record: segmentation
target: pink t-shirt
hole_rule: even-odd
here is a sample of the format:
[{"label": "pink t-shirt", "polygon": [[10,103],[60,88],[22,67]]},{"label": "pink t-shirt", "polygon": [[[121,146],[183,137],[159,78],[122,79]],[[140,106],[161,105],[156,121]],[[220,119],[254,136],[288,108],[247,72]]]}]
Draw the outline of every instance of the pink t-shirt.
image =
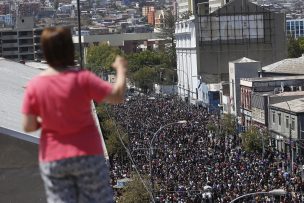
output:
[{"label": "pink t-shirt", "polygon": [[45,162],[59,160],[78,156],[103,154],[100,135],[99,134],[91,112],[91,100],[101,102],[105,97],[109,95],[112,90],[112,85],[102,80],[91,72],[84,70],[69,70],[59,74],[53,75],[44,75],[38,76],[31,80],[27,85],[22,108],[22,113],[35,115],[41,117],[42,121],[41,128],[42,129],[39,148],[39,160]]}]

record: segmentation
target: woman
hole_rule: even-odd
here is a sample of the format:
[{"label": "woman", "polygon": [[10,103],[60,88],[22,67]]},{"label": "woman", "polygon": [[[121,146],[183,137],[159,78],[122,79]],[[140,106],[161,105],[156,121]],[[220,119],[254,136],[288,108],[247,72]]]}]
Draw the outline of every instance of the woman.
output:
[{"label": "woman", "polygon": [[91,100],[98,102],[106,102],[112,104],[122,103],[125,94],[127,62],[123,58],[118,56],[112,66],[117,72],[116,82],[113,86],[106,82],[87,70],[80,70],[73,67],[74,63],[74,48],[70,30],[65,28],[46,28],[43,32],[41,38],[41,45],[46,60],[49,65],[49,68],[33,79],[27,84],[22,110],[24,116],[23,127],[26,132],[36,131],[41,128],[41,134],[39,148],[39,162],[41,174],[46,190],[47,201],[50,203],[99,202],[113,202],[113,196],[109,181],[108,169],[105,164],[100,136],[92,116],[91,107]]}]

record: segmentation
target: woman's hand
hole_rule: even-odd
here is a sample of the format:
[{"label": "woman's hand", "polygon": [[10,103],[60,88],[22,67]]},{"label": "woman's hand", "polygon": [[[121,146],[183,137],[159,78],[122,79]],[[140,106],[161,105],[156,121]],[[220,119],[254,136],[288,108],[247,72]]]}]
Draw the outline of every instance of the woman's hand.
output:
[{"label": "woman's hand", "polygon": [[126,59],[125,58],[120,56],[116,56],[114,63],[113,62],[112,67],[118,72],[126,72],[128,67],[128,63]]}]

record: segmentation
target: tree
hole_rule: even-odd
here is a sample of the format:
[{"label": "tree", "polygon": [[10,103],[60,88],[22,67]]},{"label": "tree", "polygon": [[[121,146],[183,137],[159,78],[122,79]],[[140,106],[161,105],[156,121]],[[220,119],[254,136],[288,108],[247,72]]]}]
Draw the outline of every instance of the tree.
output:
[{"label": "tree", "polygon": [[234,115],[230,114],[224,114],[224,116],[221,120],[222,128],[222,132],[226,135],[235,135],[237,131],[236,126],[237,128],[236,123],[236,117]]},{"label": "tree", "polygon": [[164,26],[161,28],[160,29],[159,37],[168,41],[169,43],[169,45],[165,51],[169,57],[170,61],[170,65],[175,68],[176,66],[176,53],[175,34],[175,27],[176,19],[174,15],[173,15],[171,11],[168,11],[164,16]]},{"label": "tree", "polygon": [[191,18],[189,17],[193,15],[191,11],[187,10],[189,11],[186,11],[181,14],[181,19],[183,20],[187,19]]},{"label": "tree", "polygon": [[141,88],[146,92],[149,90],[153,89],[153,83],[156,83],[170,85],[174,83],[177,77],[176,75],[176,71],[173,70],[168,55],[165,53],[147,50],[139,53],[132,54],[128,56],[130,75],[131,81],[135,83],[135,85]]},{"label": "tree", "polygon": [[111,65],[114,61],[116,56],[118,55],[122,55],[122,51],[117,48],[112,47],[107,44],[103,43],[104,44],[95,45],[91,46],[88,48],[86,58],[87,56],[87,66],[89,69],[97,74],[99,74],[103,71],[110,71]]},{"label": "tree", "polygon": [[137,71],[133,74],[133,80],[135,81],[135,85],[142,89],[146,94],[150,88],[151,91],[153,88],[153,83],[155,83],[156,82],[154,78],[156,78],[156,70],[152,68],[148,67],[145,67]]},{"label": "tree", "polygon": [[105,139],[106,144],[108,153],[111,158],[115,155],[119,155],[121,159],[122,158],[127,155],[126,154],[124,147],[121,142],[120,137],[126,146],[127,144],[128,146],[128,139],[127,134],[123,132],[122,128],[111,118],[109,116],[111,113],[109,109],[107,111],[106,106],[107,105],[98,105],[96,109],[97,110],[97,114],[100,122],[101,130]]},{"label": "tree", "polygon": [[[119,198],[118,202],[121,203],[138,203],[149,202],[150,198],[149,194],[145,188],[139,177],[137,175],[133,175],[132,179],[123,190],[122,196]],[[149,186],[149,183],[148,178],[144,177],[145,184]]]},{"label": "tree", "polygon": [[302,38],[297,39],[291,36],[288,39],[288,57],[291,58],[297,58],[301,56],[304,52],[304,39]]},{"label": "tree", "polygon": [[269,145],[269,135],[267,132],[263,132],[259,130],[259,129],[255,127],[252,127],[242,134],[242,145],[244,149],[245,150],[249,152],[262,152],[264,144],[264,148],[265,147]]}]

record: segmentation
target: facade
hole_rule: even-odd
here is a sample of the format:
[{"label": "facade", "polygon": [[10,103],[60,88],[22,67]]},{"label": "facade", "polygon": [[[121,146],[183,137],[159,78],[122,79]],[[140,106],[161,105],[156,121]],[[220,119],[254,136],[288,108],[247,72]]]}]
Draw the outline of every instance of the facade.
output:
[{"label": "facade", "polygon": [[147,17],[148,24],[154,26],[155,24],[155,11],[149,11]]},{"label": "facade", "polygon": [[[195,91],[200,81],[199,80],[189,79],[189,86],[187,83],[187,79],[186,75],[188,74],[190,78],[195,75],[201,76],[203,82],[207,84],[219,84],[217,91],[221,92],[221,81],[229,81],[229,62],[245,57],[256,61],[260,61],[262,67],[276,62],[286,58],[287,54],[285,23],[285,18],[284,14],[274,13],[246,0],[234,0],[226,4],[222,7],[209,14],[200,14],[190,19],[176,23],[176,39],[177,49],[176,47],[178,69],[183,69],[178,74],[178,81],[181,85],[180,89],[186,88],[179,93],[184,99],[187,92],[190,92],[191,99],[195,98]],[[199,8],[203,3],[199,3]],[[182,72],[188,72],[183,75]]]},{"label": "facade", "polygon": [[42,28],[34,28],[33,17],[24,17],[16,19],[16,25],[14,29],[4,29],[0,30],[0,37],[1,41],[0,46],[0,56],[9,59],[18,61],[22,60],[26,61],[41,60],[42,56],[40,45],[40,36],[42,32]]},{"label": "facade", "polygon": [[236,116],[240,116],[240,103],[241,97],[240,92],[240,78],[245,78],[256,77],[258,76],[258,72],[261,68],[260,62],[249,59],[244,57],[244,58],[234,61],[230,62],[229,65],[229,98],[230,102],[228,104],[229,113],[230,113]]},{"label": "facade", "polygon": [[184,13],[191,10],[191,3],[190,1],[192,0],[177,0],[177,17],[181,17],[183,13]]},{"label": "facade", "polygon": [[[241,102],[240,106],[241,120],[241,124],[246,128],[254,125],[267,127],[267,108],[269,101],[266,102],[267,97],[281,92],[288,91],[301,91],[304,84],[304,76],[291,76],[287,77],[282,77],[260,78],[244,78],[240,80],[241,94]],[[274,103],[283,100],[278,100],[272,99],[271,102]],[[254,119],[252,118],[254,114]]]},{"label": "facade", "polygon": [[200,65],[198,71],[199,74],[212,79],[212,83],[228,80],[229,66],[229,62],[240,58],[245,57],[261,62],[262,67],[274,63],[287,57],[285,22],[285,15],[280,13],[274,13],[263,8],[246,0],[235,0],[226,4],[209,15],[199,15],[197,19],[197,27]]},{"label": "facade", "polygon": [[186,100],[195,101],[198,97],[197,92],[200,82],[197,71],[199,66],[197,50],[197,43],[196,32],[195,28],[196,20],[193,16],[189,20],[181,21],[176,24],[176,28],[175,32],[176,36],[176,44],[177,64],[178,86],[178,94]]},{"label": "facade", "polygon": [[286,20],[286,27],[287,35],[290,36],[297,38],[302,37],[304,36],[304,19],[289,19],[291,20]]},{"label": "facade", "polygon": [[6,2],[0,2],[0,15],[5,15],[10,14],[10,4]]},{"label": "facade", "polygon": [[274,141],[275,146],[281,151],[285,152],[289,152],[289,148],[292,147],[292,156],[294,160],[298,155],[303,156],[303,149],[300,149],[298,141],[304,139],[304,103],[303,98],[299,98],[301,99],[296,99],[270,105],[269,112],[269,130]]},{"label": "facade", "polygon": [[164,18],[165,14],[164,10],[156,10],[155,15],[155,28],[162,28],[164,25]]},{"label": "facade", "polygon": [[3,22],[5,26],[13,26],[14,22],[13,21],[13,15],[9,14],[5,14],[7,15],[0,15],[0,22]]},{"label": "facade", "polygon": [[39,13],[40,9],[40,2],[18,2],[17,9],[18,11],[17,16],[21,16],[25,17],[30,16],[35,16]]},{"label": "facade", "polygon": [[153,6],[146,6],[142,7],[142,16],[143,16],[147,17],[149,13],[149,12],[153,11],[154,12],[155,11],[155,7]]}]

